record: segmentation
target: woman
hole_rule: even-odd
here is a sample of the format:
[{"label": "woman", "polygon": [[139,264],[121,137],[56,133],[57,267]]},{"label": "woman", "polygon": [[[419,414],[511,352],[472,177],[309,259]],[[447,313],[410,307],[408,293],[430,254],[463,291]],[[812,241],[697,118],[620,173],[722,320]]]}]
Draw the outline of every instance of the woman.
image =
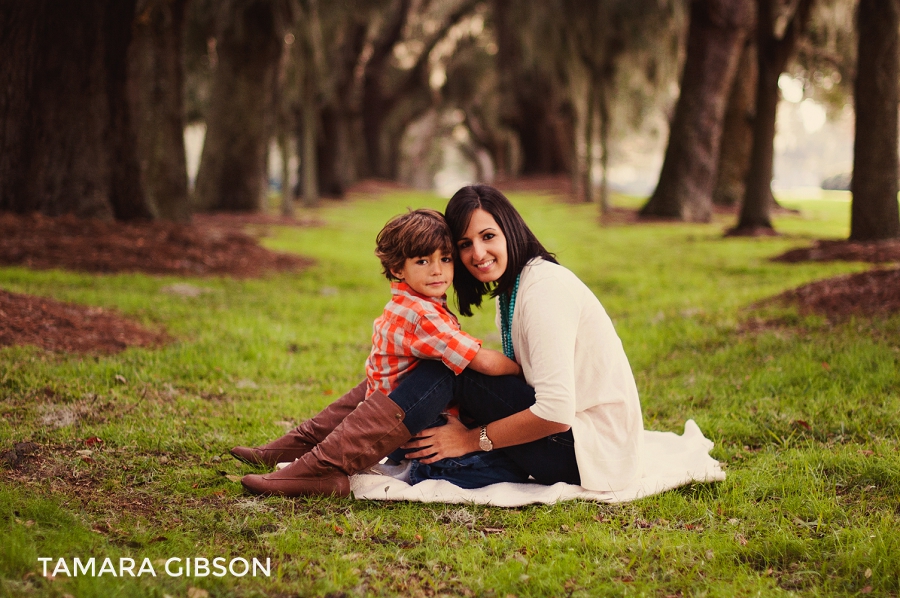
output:
[{"label": "woman", "polygon": [[[471,488],[473,480],[483,480],[484,464],[546,484],[564,482],[599,491],[620,490],[641,475],[642,415],[632,372],[610,319],[592,292],[571,272],[560,265],[540,243],[507,198],[491,186],[478,185],[461,188],[449,201],[445,214],[458,248],[454,284],[461,314],[470,316],[487,294],[498,298],[498,320],[505,353],[521,365],[525,381],[512,377],[490,377],[466,370],[458,377],[438,362],[423,362],[387,397],[378,397],[371,407],[352,392],[287,436],[258,449],[233,449],[236,457],[259,464],[300,455],[300,461],[268,476],[245,476],[243,483],[251,492],[288,495],[350,493],[347,477],[372,465],[399,446],[413,462],[411,482],[437,477]],[[458,401],[461,419],[448,417],[444,426],[440,415],[452,400]]]}]

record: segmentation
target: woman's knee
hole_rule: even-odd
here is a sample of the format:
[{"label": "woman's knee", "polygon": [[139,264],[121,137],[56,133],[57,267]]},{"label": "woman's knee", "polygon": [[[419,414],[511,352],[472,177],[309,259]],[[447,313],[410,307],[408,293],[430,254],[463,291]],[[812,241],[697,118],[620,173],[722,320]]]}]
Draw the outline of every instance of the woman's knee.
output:
[{"label": "woman's knee", "polygon": [[480,421],[490,422],[527,409],[535,403],[535,390],[518,377],[510,376],[489,376],[466,370],[460,376],[460,388],[459,392],[462,409],[471,416]]}]

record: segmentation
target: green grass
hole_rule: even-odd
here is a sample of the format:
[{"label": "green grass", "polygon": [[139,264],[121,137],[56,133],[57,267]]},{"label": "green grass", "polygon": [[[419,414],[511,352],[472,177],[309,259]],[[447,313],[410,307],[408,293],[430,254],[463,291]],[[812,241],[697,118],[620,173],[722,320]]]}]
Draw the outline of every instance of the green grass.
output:
[{"label": "green grass", "polygon": [[[402,193],[326,205],[310,213],[324,222],[319,228],[274,228],[265,245],[315,258],[317,265],[302,273],[245,281],[0,269],[0,288],[116,309],[150,326],[163,326],[177,341],[159,350],[132,349],[107,357],[50,354],[33,348],[0,348],[0,451],[27,440],[43,448],[19,470],[0,471],[0,596],[200,596],[249,596],[293,595],[668,596],[893,595],[900,593],[900,458],[897,423],[900,410],[900,317],[834,323],[778,306],[754,307],[763,299],[806,282],[866,268],[863,264],[781,264],[768,258],[816,239],[847,236],[849,210],[846,201],[783,201],[802,212],[778,217],[779,238],[722,238],[730,217],[705,225],[599,226],[594,207],[517,194],[511,196],[541,240],[594,290],[615,322],[638,381],[647,428],[681,432],[684,420],[693,417],[716,444],[713,455],[727,464],[727,481],[691,486],[619,506],[580,502],[515,509],[354,501],[328,498],[264,500],[243,495],[235,476],[254,471],[227,456],[231,445],[261,443],[312,414],[360,379],[372,325],[390,293],[372,251],[375,235],[388,218],[410,207],[443,207],[446,201],[427,194]],[[151,559],[158,577],[42,577],[39,557],[68,558]],[[168,577],[162,568],[165,558],[271,558],[272,577]],[[489,310],[463,322],[465,329],[499,346]],[[188,282],[208,291],[193,299],[160,292],[174,282]],[[741,324],[755,317],[780,322],[750,333]]]}]

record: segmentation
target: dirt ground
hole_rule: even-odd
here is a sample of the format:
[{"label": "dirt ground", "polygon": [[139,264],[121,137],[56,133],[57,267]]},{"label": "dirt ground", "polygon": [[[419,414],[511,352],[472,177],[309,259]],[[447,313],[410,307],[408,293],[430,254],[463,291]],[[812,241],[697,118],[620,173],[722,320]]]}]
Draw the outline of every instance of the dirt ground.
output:
[{"label": "dirt ground", "polygon": [[7,292],[0,288],[0,346],[25,345],[34,345],[50,351],[73,353],[116,353],[130,346],[158,346],[170,340],[165,332],[148,330],[112,311],[100,308],[61,302],[51,299]]},{"label": "dirt ground", "polygon": [[869,316],[894,314],[900,312],[900,267],[891,269],[878,269],[816,281],[781,294],[776,299],[799,306],[800,312],[821,314],[833,320],[844,320],[854,315]]},{"label": "dirt ground", "polygon": [[[303,270],[312,261],[299,256],[273,252],[260,246],[256,238],[243,232],[248,229],[263,235],[269,225],[311,226],[316,223],[262,215],[221,214],[196,216],[190,225],[159,222],[120,223],[64,217],[51,218],[35,214],[23,216],[0,212],[0,265],[25,267],[35,269],[60,269],[94,273],[137,272],[162,275],[256,277],[271,272]],[[168,341],[165,332],[148,330],[112,311],[0,290],[0,346],[35,345],[50,351],[89,353],[115,353],[131,346],[156,346]]]},{"label": "dirt ground", "polygon": [[121,223],[65,216],[52,218],[36,214],[22,216],[0,212],[0,265],[19,265],[35,269],[60,269],[96,273],[136,272],[192,276],[219,275],[238,277],[254,277],[273,271],[301,270],[311,262],[299,256],[272,252],[260,246],[257,240],[241,231],[246,225],[291,224],[303,225],[308,223],[265,216],[229,214],[197,216],[190,225],[162,222]]},{"label": "dirt ground", "polygon": [[833,319],[845,319],[853,315],[882,315],[900,312],[900,255],[900,240],[863,243],[847,241],[823,241],[815,242],[811,247],[791,250],[775,257],[773,261],[791,263],[810,261],[855,261],[876,264],[876,269],[865,272],[817,281],[786,292],[779,296],[779,300],[797,304],[803,312],[821,314]]},{"label": "dirt ground", "polygon": [[[273,252],[260,246],[255,236],[264,235],[269,225],[316,226],[315,222],[264,215],[224,214],[196,216],[190,225],[160,222],[120,223],[78,219],[70,216],[51,218],[35,214],[24,216],[0,213],[0,265],[14,265],[37,269],[60,269],[94,273],[138,272],[165,275],[256,277],[271,272],[302,270],[312,262],[299,256]],[[129,346],[157,346],[169,340],[164,331],[150,331],[110,310],[73,304],[0,290],[0,346],[35,345],[51,351],[87,353],[115,353]],[[805,313],[818,313],[837,320],[851,316],[900,313],[900,240],[876,243],[856,243],[845,241],[817,241],[812,247],[792,250],[772,259],[789,263],[838,260],[871,262],[880,266],[872,271],[817,281],[783,293],[776,300],[795,304]],[[497,185],[505,191],[539,190],[566,195],[568,179],[560,176],[507,182]],[[357,193],[390,191],[396,186],[376,181],[352,190]],[[621,225],[639,222],[631,210],[616,210],[611,216]]]},{"label": "dirt ground", "polygon": [[877,264],[900,264],[900,239],[868,243],[845,241],[822,240],[815,242],[812,247],[790,250],[774,258],[773,261],[791,263],[810,261],[856,261]]}]

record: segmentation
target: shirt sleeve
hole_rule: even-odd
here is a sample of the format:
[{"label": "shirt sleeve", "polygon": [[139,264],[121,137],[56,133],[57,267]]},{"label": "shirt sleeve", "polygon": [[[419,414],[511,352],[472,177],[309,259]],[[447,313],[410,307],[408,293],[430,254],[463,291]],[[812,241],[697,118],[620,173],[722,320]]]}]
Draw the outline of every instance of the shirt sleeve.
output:
[{"label": "shirt sleeve", "polygon": [[519,295],[515,317],[521,317],[530,366],[529,381],[535,390],[535,404],[529,408],[534,414],[543,419],[569,425],[575,421],[576,398],[575,347],[581,308],[565,283],[551,278],[540,281],[530,287],[526,296]]},{"label": "shirt sleeve", "polygon": [[461,373],[469,364],[481,348],[481,341],[462,331],[451,319],[440,314],[429,313],[424,315],[419,322],[415,332],[416,339],[411,347],[413,356],[424,359],[441,359],[443,363],[457,375]]}]

